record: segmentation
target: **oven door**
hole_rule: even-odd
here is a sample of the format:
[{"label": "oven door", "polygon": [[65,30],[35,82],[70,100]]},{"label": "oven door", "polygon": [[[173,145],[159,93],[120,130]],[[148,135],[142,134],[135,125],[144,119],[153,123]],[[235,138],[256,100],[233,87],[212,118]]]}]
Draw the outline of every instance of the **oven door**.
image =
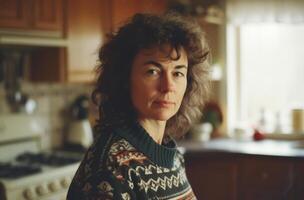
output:
[{"label": "oven door", "polygon": [[66,199],[67,192],[72,179],[80,163],[75,163],[63,167],[59,167],[52,169],[47,169],[40,173],[32,175],[29,175],[25,177],[12,180],[6,179],[0,179],[0,199],[3,200],[57,200],[62,200]]}]

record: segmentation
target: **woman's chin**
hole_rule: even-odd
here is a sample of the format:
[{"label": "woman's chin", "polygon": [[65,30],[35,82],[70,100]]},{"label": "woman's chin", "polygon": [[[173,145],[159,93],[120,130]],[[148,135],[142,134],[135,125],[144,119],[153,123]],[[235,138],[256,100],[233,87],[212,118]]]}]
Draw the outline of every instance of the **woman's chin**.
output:
[{"label": "woman's chin", "polygon": [[158,113],[154,115],[153,118],[154,119],[160,121],[166,121],[170,119],[174,114],[170,113]]}]

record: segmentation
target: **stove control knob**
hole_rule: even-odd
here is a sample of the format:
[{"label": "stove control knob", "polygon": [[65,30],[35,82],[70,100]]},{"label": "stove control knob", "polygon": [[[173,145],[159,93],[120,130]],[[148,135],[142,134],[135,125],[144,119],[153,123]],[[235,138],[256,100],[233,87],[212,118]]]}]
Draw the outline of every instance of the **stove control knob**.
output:
[{"label": "stove control knob", "polygon": [[27,188],[25,191],[24,189],[23,196],[26,198],[24,199],[31,200],[35,199],[36,195],[35,194],[35,190],[34,192],[33,188]]},{"label": "stove control knob", "polygon": [[50,191],[55,192],[59,190],[60,188],[61,187],[59,182],[58,181],[54,181],[52,182],[48,185],[50,190]]},{"label": "stove control knob", "polygon": [[71,182],[71,178],[70,177],[66,177],[61,180],[61,184],[64,188],[68,188]]},{"label": "stove control knob", "polygon": [[37,191],[38,195],[42,196],[48,193],[48,189],[46,185],[44,184],[41,185],[36,188],[36,193]]}]

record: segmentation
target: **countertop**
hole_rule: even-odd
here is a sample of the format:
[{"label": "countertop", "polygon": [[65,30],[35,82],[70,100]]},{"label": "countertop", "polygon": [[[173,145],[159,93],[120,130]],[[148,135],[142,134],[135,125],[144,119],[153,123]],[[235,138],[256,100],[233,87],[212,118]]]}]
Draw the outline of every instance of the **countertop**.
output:
[{"label": "countertop", "polygon": [[298,141],[291,141],[271,140],[269,139],[260,141],[248,140],[226,139],[213,139],[207,142],[191,141],[182,141],[178,142],[178,147],[186,153],[215,153],[213,152],[230,153],[244,155],[249,155],[247,154],[254,155],[270,156],[287,157],[291,157],[304,158],[304,140]]}]

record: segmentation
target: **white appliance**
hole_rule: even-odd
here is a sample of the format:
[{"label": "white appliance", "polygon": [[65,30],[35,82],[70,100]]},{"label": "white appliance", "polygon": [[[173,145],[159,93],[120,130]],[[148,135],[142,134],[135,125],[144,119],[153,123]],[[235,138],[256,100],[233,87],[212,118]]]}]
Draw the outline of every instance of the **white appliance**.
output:
[{"label": "white appliance", "polygon": [[79,120],[71,122],[67,137],[67,142],[71,144],[76,144],[86,149],[92,144],[93,140],[93,135],[91,126],[89,120],[85,119],[81,120]]},{"label": "white appliance", "polygon": [[79,95],[74,101],[72,105],[71,106],[71,121],[69,125],[68,133],[66,139],[66,145],[73,146],[76,148],[81,149],[88,149],[91,144],[93,141],[93,137],[92,128],[89,121],[88,116],[89,104],[89,97],[86,95]]},{"label": "white appliance", "polygon": [[59,151],[47,151],[43,150],[41,141],[42,135],[39,122],[37,119],[28,115],[18,114],[11,114],[7,115],[0,115],[0,200],[61,200],[66,199],[67,190],[74,175],[79,165],[82,155],[78,153]]}]

